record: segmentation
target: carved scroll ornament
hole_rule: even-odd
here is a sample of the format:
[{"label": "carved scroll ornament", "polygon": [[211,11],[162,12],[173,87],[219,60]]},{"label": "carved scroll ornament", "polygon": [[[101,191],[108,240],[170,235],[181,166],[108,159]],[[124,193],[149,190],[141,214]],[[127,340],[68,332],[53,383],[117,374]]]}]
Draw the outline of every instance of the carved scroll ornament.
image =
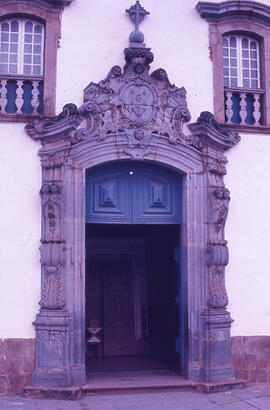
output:
[{"label": "carved scroll ornament", "polygon": [[229,258],[227,245],[227,241],[224,240],[224,228],[227,217],[230,198],[230,193],[228,189],[222,186],[210,187],[210,200],[211,204],[210,208],[211,212],[210,223],[210,241],[207,247],[207,261],[208,269],[209,291],[208,306],[212,308],[223,308],[227,306],[228,302],[228,298],[225,286],[225,267],[228,263]]},{"label": "carved scroll ornament", "polygon": [[208,306],[212,308],[223,308],[227,306],[228,302],[228,298],[225,286],[225,267],[228,263],[228,249],[225,242],[220,244],[209,244],[207,247],[207,261],[208,269],[209,291]]},{"label": "carved scroll ornament", "polygon": [[[200,115],[196,122],[189,125],[189,129],[192,131],[192,136],[187,137],[191,142],[200,140],[201,144],[202,144],[216,150],[216,154],[219,155],[232,147],[240,141],[240,136],[237,130],[231,129],[221,124],[217,123],[213,114],[207,111],[203,111]],[[196,135],[197,139],[193,139]]]}]

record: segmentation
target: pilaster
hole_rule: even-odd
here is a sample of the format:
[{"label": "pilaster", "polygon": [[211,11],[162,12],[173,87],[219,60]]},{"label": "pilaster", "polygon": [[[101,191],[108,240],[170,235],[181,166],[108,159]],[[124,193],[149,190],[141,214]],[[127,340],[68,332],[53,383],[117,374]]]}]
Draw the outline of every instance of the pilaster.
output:
[{"label": "pilaster", "polygon": [[206,302],[201,314],[202,352],[201,380],[208,382],[215,382],[234,379],[234,372],[231,361],[230,344],[230,328],[233,321],[226,307],[229,303],[225,285],[225,267],[230,259],[227,244],[224,235],[224,229],[229,209],[230,191],[225,187],[223,178],[226,173],[226,159],[224,152],[240,141],[240,137],[236,131],[225,129],[215,121],[214,116],[208,112],[202,112],[196,123],[189,126],[192,132],[193,141],[200,141],[200,147],[204,164],[204,171],[207,177],[206,193],[207,203],[206,223],[207,227],[206,237],[208,242],[205,244],[206,260]]}]

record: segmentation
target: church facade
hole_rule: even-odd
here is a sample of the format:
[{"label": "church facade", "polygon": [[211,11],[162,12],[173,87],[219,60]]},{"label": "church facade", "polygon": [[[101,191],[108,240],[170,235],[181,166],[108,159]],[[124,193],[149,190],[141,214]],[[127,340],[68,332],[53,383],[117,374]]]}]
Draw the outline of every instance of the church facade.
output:
[{"label": "church facade", "polygon": [[167,2],[166,6],[150,0],[130,4],[125,0],[110,5],[104,0],[95,5],[86,0],[1,0],[0,5],[1,28],[0,77],[1,178],[3,189],[0,218],[2,235],[1,260],[1,296],[0,387],[2,393],[16,392],[28,385],[42,387],[84,386],[92,370],[114,358],[130,367],[134,361],[144,367],[166,366],[186,379],[201,383],[232,383],[236,380],[267,382],[270,378],[269,282],[267,234],[270,227],[267,202],[270,186],[268,151],[270,128],[269,124],[270,42],[270,4],[250,1],[200,2],[195,1]]}]

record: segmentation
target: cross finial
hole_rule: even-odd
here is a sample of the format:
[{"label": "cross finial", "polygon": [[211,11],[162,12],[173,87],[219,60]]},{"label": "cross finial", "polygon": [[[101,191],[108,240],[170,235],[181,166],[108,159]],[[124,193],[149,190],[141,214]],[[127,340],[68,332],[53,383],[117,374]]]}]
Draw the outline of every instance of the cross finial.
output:
[{"label": "cross finial", "polygon": [[139,0],[137,0],[135,4],[128,9],[126,9],[126,13],[128,13],[130,18],[135,24],[135,31],[138,31],[139,29],[139,25],[143,20],[146,15],[150,13],[143,8],[140,3]]}]

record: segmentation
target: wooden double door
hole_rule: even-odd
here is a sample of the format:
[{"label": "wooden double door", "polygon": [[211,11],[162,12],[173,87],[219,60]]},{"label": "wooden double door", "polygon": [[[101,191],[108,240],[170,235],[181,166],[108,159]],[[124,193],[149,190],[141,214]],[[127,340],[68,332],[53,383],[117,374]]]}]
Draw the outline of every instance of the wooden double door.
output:
[{"label": "wooden double door", "polygon": [[180,223],[181,210],[181,177],[170,170],[165,168],[147,164],[123,162],[123,163],[103,165],[86,171],[86,196],[85,219],[86,223],[133,224],[176,224]]}]

